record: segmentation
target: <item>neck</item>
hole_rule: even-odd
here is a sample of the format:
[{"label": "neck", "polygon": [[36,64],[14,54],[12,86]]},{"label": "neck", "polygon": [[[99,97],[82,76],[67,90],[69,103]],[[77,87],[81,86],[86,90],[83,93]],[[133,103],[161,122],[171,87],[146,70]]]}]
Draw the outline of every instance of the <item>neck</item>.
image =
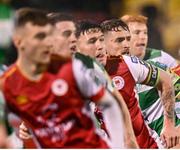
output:
[{"label": "neck", "polygon": [[121,57],[123,56],[109,56],[107,60],[107,62],[105,68],[106,70],[110,75],[115,74],[116,74],[117,71],[120,63],[121,61]]},{"label": "neck", "polygon": [[17,63],[16,63],[22,74],[27,78],[34,81],[40,80],[44,72],[45,71],[46,71],[48,66],[47,65],[37,64],[31,61],[26,58],[22,59],[24,58],[18,58]]},{"label": "neck", "polygon": [[146,52],[145,50],[143,54],[142,52],[142,55],[140,57],[141,60],[143,60],[147,57],[145,56],[150,54],[146,54]]}]

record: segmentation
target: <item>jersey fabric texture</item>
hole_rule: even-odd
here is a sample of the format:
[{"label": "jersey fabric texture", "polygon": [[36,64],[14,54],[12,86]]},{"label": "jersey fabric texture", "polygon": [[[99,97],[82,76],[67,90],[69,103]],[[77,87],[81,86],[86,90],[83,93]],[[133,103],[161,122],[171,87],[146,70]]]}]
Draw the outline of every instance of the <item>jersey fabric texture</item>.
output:
[{"label": "jersey fabric texture", "polygon": [[105,68],[111,77],[115,87],[119,90],[123,97],[126,103],[129,110],[133,127],[136,138],[140,148],[157,148],[157,145],[153,138],[150,136],[146,125],[140,109],[138,105],[138,101],[136,97],[135,96],[134,88],[137,82],[138,83],[142,83],[147,84],[152,86],[156,84],[158,80],[159,72],[159,70],[151,65],[140,60],[136,57],[123,56],[121,57],[117,56],[119,57],[112,57],[108,58],[107,63]]},{"label": "jersey fabric texture", "polygon": [[[136,89],[138,93],[139,97],[139,101],[141,109],[143,113],[145,119],[150,128],[154,130],[160,135],[163,125],[163,118],[164,120],[163,113],[163,109],[162,102],[161,102],[159,94],[160,94],[157,89],[149,86],[139,84],[139,85],[136,86]],[[146,51],[145,58],[143,59],[155,66],[164,70],[168,70],[168,68],[171,68],[177,66],[177,62],[176,61],[173,57],[168,54],[164,52],[159,50],[153,49],[148,48]],[[173,83],[175,88],[176,100],[175,107],[176,115],[175,122],[177,126],[180,122],[180,99],[177,98],[178,96],[179,91],[178,88],[177,88],[180,82],[180,78],[178,74],[176,74],[172,73],[174,77],[173,78]]]},{"label": "jersey fabric texture", "polygon": [[24,76],[16,65],[14,65],[8,70],[4,76],[5,80],[4,89],[5,96],[7,104],[10,110],[15,113],[23,119],[31,130],[35,136],[39,147],[46,148],[108,148],[108,146],[104,140],[95,132],[94,126],[92,121],[88,114],[88,112],[85,108],[85,99],[90,99],[96,102],[103,96],[104,92],[104,88],[99,80],[98,75],[93,68],[91,70],[88,63],[84,64],[79,55],[75,55],[73,60],[64,64],[60,64],[58,71],[55,73],[49,72],[45,72],[42,78],[38,81],[30,81]]}]

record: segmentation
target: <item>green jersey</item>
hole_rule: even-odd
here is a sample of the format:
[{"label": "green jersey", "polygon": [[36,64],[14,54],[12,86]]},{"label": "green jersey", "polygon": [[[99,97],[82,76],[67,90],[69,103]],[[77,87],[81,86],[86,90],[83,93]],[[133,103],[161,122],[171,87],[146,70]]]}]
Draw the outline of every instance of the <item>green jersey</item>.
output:
[{"label": "green jersey", "polygon": [[[160,95],[159,91],[155,88],[149,86],[141,85],[138,84],[136,87],[137,93],[138,91],[139,100],[139,104],[144,116],[144,118],[147,123],[150,127],[150,128],[154,130],[160,135],[163,125],[163,119],[164,121],[163,114],[163,106],[159,95]],[[146,53],[144,60],[145,60],[158,67],[164,70],[168,69],[166,68],[171,68],[177,66],[177,62],[176,61],[173,57],[168,54],[164,52],[159,50],[147,48]],[[180,83],[180,79],[178,75],[175,75],[173,81],[174,86],[175,86]],[[178,99],[176,99],[176,110],[180,110],[180,100]],[[176,117],[176,125],[180,124],[180,115],[177,114]],[[179,93],[176,93],[176,97],[177,95]]]}]

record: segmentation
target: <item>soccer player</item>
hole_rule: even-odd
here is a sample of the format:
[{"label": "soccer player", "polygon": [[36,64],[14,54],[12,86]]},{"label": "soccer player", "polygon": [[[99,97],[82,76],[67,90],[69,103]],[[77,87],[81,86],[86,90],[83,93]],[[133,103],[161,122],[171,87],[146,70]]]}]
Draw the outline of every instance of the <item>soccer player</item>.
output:
[{"label": "soccer player", "polygon": [[82,54],[87,55],[93,58],[95,58],[103,65],[107,64],[106,63],[107,57],[107,53],[105,49],[104,38],[104,34],[103,36],[102,30],[99,24],[94,23],[86,21],[81,21],[83,22],[80,22],[77,29],[76,34],[78,40],[77,41],[77,46],[79,50]]},{"label": "soccer player", "polygon": [[[126,22],[129,27],[131,34],[131,44],[130,54],[134,55],[140,58],[141,59],[145,60],[160,68],[169,72],[168,69],[177,66],[177,62],[176,61],[173,57],[166,53],[161,50],[151,49],[153,48],[147,48],[148,35],[147,30],[147,18],[143,16],[140,15],[136,16],[130,15],[126,15],[122,17],[122,20]],[[152,87],[147,86],[137,85],[137,91],[139,95],[139,98],[140,106],[143,112],[144,117],[149,126],[153,129],[160,135],[161,131],[163,127],[163,112],[162,105],[159,94],[157,89]],[[175,105],[176,117],[175,121],[177,126],[180,122],[180,117],[178,111],[180,102],[178,97],[179,91],[177,87],[180,81],[179,80],[179,75],[175,74],[173,78],[173,84],[175,88],[175,93],[176,101]]]},{"label": "soccer player", "polygon": [[[54,40],[57,40],[58,42],[54,41],[55,42],[56,42],[56,47],[54,51],[55,54],[58,54],[60,52],[60,54],[64,53],[71,52],[71,54],[73,54],[77,51],[76,44],[76,40],[77,40],[75,36],[76,26],[77,26],[75,21],[73,17],[67,14],[61,13],[50,13],[49,12],[48,17],[52,19],[58,32],[54,33],[58,37]],[[62,51],[60,51],[59,52],[59,48],[60,46]],[[62,41],[60,42],[58,41]]]},{"label": "soccer player", "polygon": [[167,66],[163,66],[166,67],[171,68],[177,66],[177,63],[175,59],[164,51],[151,48],[147,48],[148,37],[147,26],[147,17],[139,15],[135,16],[131,15],[125,15],[120,18],[128,25],[131,34],[131,38],[130,47],[131,47],[130,51],[131,55],[137,56],[138,57],[143,60],[147,60],[151,59],[153,61],[158,63],[158,62],[162,63]]},{"label": "soccer player", "polygon": [[[81,60],[79,55],[75,55],[72,60],[68,52],[59,54],[62,63],[59,67],[59,71],[55,74],[47,71],[51,55],[51,49],[55,42],[53,36],[54,33],[51,25],[45,14],[41,11],[29,9],[20,9],[16,15],[16,21],[15,32],[13,38],[14,43],[18,51],[18,58],[16,63],[11,66],[1,79],[1,84],[8,108],[23,119],[32,133],[36,138],[39,147],[50,148],[107,148],[114,145],[121,148],[123,147],[123,136],[121,119],[120,102],[115,99],[109,91],[105,89],[103,84],[99,80],[98,76],[95,74],[96,70],[92,69],[87,69],[87,65]],[[88,115],[88,111],[84,108],[85,102],[85,97],[105,107],[104,112],[105,121],[116,122],[115,124],[106,123],[109,135],[110,135],[111,141],[106,141],[96,133],[91,119]]]},{"label": "soccer player", "polygon": [[[149,64],[140,60],[136,57],[122,56],[117,56],[115,51],[111,49],[116,42],[120,44],[125,43],[125,47],[130,44],[130,40],[129,35],[124,31],[129,31],[127,25],[120,20],[116,19],[113,20],[105,21],[102,25],[104,31],[105,39],[105,44],[107,45],[108,59],[107,63],[105,67],[107,71],[111,76],[116,88],[121,92],[125,100],[130,112],[133,126],[134,130],[138,143],[141,148],[153,148],[158,147],[154,141],[150,136],[144,121],[140,110],[138,106],[138,103],[134,90],[136,83],[144,84],[152,86],[161,87],[162,96],[162,100],[164,108],[164,127],[161,133],[165,139],[167,143],[167,147],[172,147],[178,143],[177,139],[178,135],[175,131],[174,124],[174,103],[173,88],[171,85],[171,79],[168,74]],[[173,140],[171,142],[171,136]]]},{"label": "soccer player", "polygon": [[[101,67],[104,74],[108,77],[107,73],[102,65],[105,65],[106,63],[107,58],[107,54],[105,49],[104,36],[100,25],[98,24],[86,21],[82,21],[78,26],[76,33],[77,39],[77,47],[80,52],[81,53],[85,55],[90,56],[98,61],[97,63],[93,63],[92,66],[97,67]],[[125,118],[124,126],[126,127],[125,132],[125,142],[127,146],[127,148],[137,148],[137,145],[135,141],[135,137],[131,127],[130,118],[128,114]],[[103,118],[101,112],[97,111],[96,110],[96,114],[98,119],[101,124],[101,128],[104,129],[105,129],[105,125],[103,121]],[[107,82],[109,83],[105,85],[110,89],[112,89],[112,84],[111,82]],[[123,106],[124,108],[128,106]],[[124,112],[126,111],[125,109]]]},{"label": "soccer player", "polygon": [[[124,126],[122,130],[125,132],[125,146],[128,148],[136,148],[138,147],[135,140],[131,124],[129,115],[126,106],[120,98],[122,105],[122,111],[124,116],[124,120],[123,122]],[[77,34],[78,34],[82,36],[85,34],[80,34],[88,30],[88,32],[90,28],[100,28],[100,26],[95,24],[87,23],[82,23],[78,29]],[[88,69],[92,69],[93,65],[96,69],[99,69],[103,74],[104,72],[104,70],[94,61],[89,57],[87,57],[77,54],[80,56],[79,58],[86,61],[86,62],[90,68]],[[30,135],[27,132],[27,127],[23,126],[25,125],[23,123],[20,127],[20,137],[23,139],[28,139]],[[55,14],[57,15],[52,15],[51,18],[52,19],[54,20],[55,25],[57,24],[61,24],[61,25],[65,22],[61,19],[63,15],[59,14]],[[62,39],[57,37],[64,35],[60,32],[63,30],[58,30],[58,29],[59,26],[55,26],[55,33],[56,33],[55,35],[57,39],[57,40],[54,40],[56,44],[58,42],[63,42],[60,40],[58,41],[58,39]],[[104,59],[102,59],[101,54],[102,51],[100,50],[97,52],[98,58],[104,62]],[[85,42],[84,46],[89,47],[89,50],[91,51],[94,49],[90,49],[92,45],[93,44],[86,44],[89,42]],[[112,89],[111,81],[110,84],[107,85],[110,91],[115,89]],[[83,48],[86,55],[90,55],[83,46],[83,44],[81,48]],[[61,49],[56,46],[53,48],[59,48],[55,51],[57,51]],[[117,142],[119,143],[120,139],[117,138]],[[117,91],[115,95],[118,97],[118,95]],[[97,40],[99,41],[99,35]],[[100,81],[102,82],[106,81],[101,78],[104,81]],[[82,50],[79,52],[83,53]],[[100,31],[99,29],[100,33],[103,33]],[[93,31],[92,34],[94,34]],[[79,46],[77,47],[80,48]],[[65,27],[64,29],[66,29]],[[89,33],[88,35],[90,35]],[[77,44],[79,45],[79,43]],[[60,54],[59,52],[58,54]],[[104,53],[103,54],[104,56]]]}]

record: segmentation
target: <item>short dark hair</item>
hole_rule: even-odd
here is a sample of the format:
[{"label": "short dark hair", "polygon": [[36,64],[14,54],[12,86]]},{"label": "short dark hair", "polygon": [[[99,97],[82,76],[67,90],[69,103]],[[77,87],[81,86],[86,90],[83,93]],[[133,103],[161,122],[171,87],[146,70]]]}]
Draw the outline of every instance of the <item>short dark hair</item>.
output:
[{"label": "short dark hair", "polygon": [[126,23],[119,19],[110,19],[112,20],[107,20],[102,22],[101,25],[101,27],[104,33],[108,32],[109,31],[120,31],[119,27],[120,27],[125,30],[128,31],[129,31],[129,28]]},{"label": "short dark hair", "polygon": [[50,23],[48,17],[47,18],[47,13],[48,12],[37,9],[33,8],[20,8],[20,9],[16,11],[15,16],[15,25],[14,23],[15,28],[18,28],[23,26],[27,23],[30,22],[35,25],[43,26],[49,23]]},{"label": "short dark hair", "polygon": [[77,39],[80,35],[85,33],[86,32],[92,32],[91,28],[92,29],[97,29],[96,31],[94,30],[94,32],[100,32],[98,31],[102,32],[102,30],[100,24],[94,23],[95,22],[86,21],[83,21],[79,22],[77,27],[76,34]]},{"label": "short dark hair", "polygon": [[72,18],[74,17],[70,15],[65,13],[51,12],[52,13],[48,13],[47,16],[51,21],[52,24],[56,24],[57,22],[66,21],[71,21],[76,24],[76,22],[74,18]]}]

